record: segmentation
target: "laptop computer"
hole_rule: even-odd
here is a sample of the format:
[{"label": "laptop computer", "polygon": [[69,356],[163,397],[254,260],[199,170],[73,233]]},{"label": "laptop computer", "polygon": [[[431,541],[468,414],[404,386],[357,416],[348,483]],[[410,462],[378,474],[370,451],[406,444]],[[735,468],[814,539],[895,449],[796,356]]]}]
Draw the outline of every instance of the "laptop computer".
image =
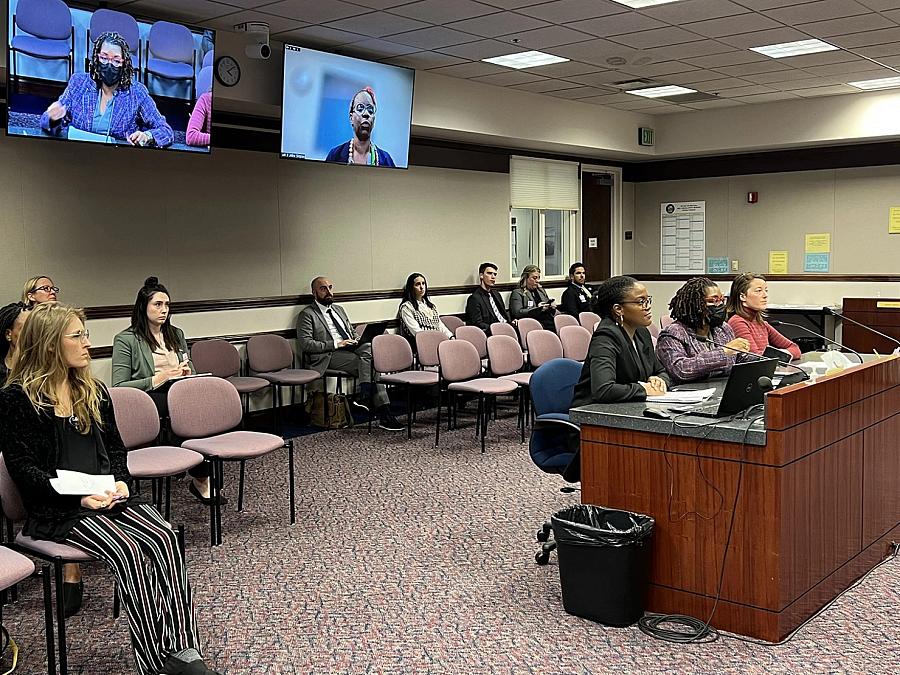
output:
[{"label": "laptop computer", "polygon": [[371,343],[374,338],[375,337],[384,333],[387,327],[388,323],[387,321],[374,321],[376,322],[371,322],[366,325],[360,337],[358,344],[362,344]]},{"label": "laptop computer", "polygon": [[762,377],[773,378],[779,360],[773,358],[756,360],[743,363],[735,364],[732,368],[721,398],[716,404],[683,410],[686,414],[714,418],[730,416],[741,412],[754,405],[763,403],[765,392],[760,388],[758,380]]}]

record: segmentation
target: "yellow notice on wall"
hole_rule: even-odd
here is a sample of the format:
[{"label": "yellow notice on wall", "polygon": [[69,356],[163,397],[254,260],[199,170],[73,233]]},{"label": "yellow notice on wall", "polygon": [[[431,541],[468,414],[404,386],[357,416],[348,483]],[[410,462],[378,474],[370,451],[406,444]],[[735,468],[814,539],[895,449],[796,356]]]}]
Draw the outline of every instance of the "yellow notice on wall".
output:
[{"label": "yellow notice on wall", "polygon": [[805,234],[805,253],[831,253],[831,233],[816,233],[814,234]]},{"label": "yellow notice on wall", "polygon": [[889,224],[889,234],[900,234],[900,207],[890,207]]},{"label": "yellow notice on wall", "polygon": [[787,274],[788,270],[788,251],[769,251],[769,257],[768,274]]}]

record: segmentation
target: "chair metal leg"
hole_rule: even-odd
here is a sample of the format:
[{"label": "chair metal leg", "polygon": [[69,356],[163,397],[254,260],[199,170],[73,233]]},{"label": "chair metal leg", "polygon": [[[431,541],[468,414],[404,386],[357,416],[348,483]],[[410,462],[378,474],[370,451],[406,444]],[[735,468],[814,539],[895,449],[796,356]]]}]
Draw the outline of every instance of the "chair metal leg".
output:
[{"label": "chair metal leg", "polygon": [[481,427],[481,453],[485,454],[485,442],[487,427],[490,417],[491,404],[496,404],[496,397],[492,397],[485,402],[484,409],[484,416]]},{"label": "chair metal leg", "polygon": [[[437,412],[435,432],[435,447],[438,447],[439,441],[439,435],[441,422],[442,394],[443,393],[439,387],[438,391]],[[448,396],[449,398],[449,391]]]},{"label": "chair metal leg", "polygon": [[209,464],[209,469],[210,492],[211,500],[209,505],[210,511],[210,546],[216,546],[216,527],[215,504],[216,490],[215,467],[215,462],[213,457],[207,457],[205,461]]},{"label": "chair metal leg", "polygon": [[56,599],[56,615],[59,650],[59,667],[60,675],[67,675],[67,649],[65,629],[64,601],[63,594],[63,561],[57,557],[54,561],[54,568]]},{"label": "chair metal leg", "polygon": [[214,500],[215,504],[217,541],[217,545],[221,545],[223,540],[222,527],[221,500],[221,492],[224,480],[224,461],[220,458],[216,458],[216,495]]},{"label": "chair metal leg", "polygon": [[51,593],[50,568],[50,564],[44,564],[41,569],[42,586],[44,597],[44,617],[47,658],[47,669],[48,675],[56,675],[56,663],[55,644],[53,632],[53,613]]},{"label": "chair metal leg", "polygon": [[167,476],[165,479],[165,518],[167,521],[170,519],[171,505],[171,476]]},{"label": "chair metal leg", "polygon": [[411,439],[411,435],[413,412],[412,386],[407,384],[407,425],[408,439]]},{"label": "chair metal leg", "polygon": [[120,616],[120,598],[119,587],[118,583],[114,580],[113,614],[113,618],[116,619]]},{"label": "chair metal leg", "polygon": [[290,439],[288,442],[288,451],[289,489],[290,511],[290,523],[294,525],[296,520],[295,509],[295,484],[294,461],[294,439]]},{"label": "chair metal leg", "polygon": [[241,459],[240,462],[239,492],[238,495],[238,507],[237,509],[240,513],[243,509],[244,481],[245,475],[245,460]]},{"label": "chair metal leg", "polygon": [[475,427],[475,433],[476,437],[480,436],[485,414],[485,399],[483,393],[479,393]]}]

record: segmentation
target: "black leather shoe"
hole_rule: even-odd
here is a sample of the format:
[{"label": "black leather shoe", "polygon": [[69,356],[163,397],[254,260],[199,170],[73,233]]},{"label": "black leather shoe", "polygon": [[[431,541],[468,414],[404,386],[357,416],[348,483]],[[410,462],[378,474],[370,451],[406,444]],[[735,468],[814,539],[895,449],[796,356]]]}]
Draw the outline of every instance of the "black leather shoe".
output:
[{"label": "black leather shoe", "polygon": [[77,582],[63,582],[63,595],[64,617],[67,618],[74,615],[80,611],[82,605],[83,595],[83,581]]},{"label": "black leather shoe", "polygon": [[[200,492],[192,480],[189,484],[189,490],[194,497],[203,504],[208,505],[212,502],[212,498],[204,497]],[[225,495],[219,494],[219,502],[222,506],[228,504],[228,499]]]}]

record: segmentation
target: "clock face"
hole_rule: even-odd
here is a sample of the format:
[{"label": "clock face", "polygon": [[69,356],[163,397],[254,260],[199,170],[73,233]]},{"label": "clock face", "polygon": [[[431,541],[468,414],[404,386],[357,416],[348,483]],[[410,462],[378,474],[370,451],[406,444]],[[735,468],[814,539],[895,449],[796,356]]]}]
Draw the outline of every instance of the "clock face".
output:
[{"label": "clock face", "polygon": [[229,56],[223,56],[216,61],[215,66],[215,71],[216,77],[221,84],[231,87],[235,85],[239,82],[241,75],[240,67],[237,61],[233,58]]}]

